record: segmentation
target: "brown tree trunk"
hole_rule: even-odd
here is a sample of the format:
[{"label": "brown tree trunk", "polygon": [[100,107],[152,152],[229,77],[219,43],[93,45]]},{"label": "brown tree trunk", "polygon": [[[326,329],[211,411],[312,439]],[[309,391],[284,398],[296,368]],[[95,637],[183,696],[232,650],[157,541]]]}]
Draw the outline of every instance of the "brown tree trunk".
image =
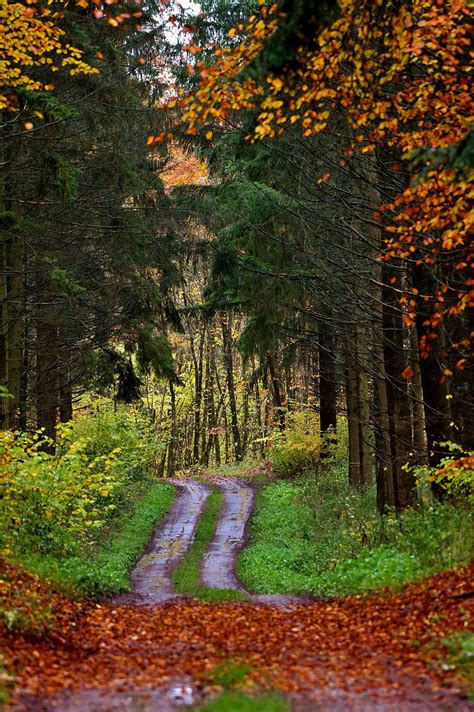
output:
[{"label": "brown tree trunk", "polygon": [[[395,502],[389,502],[389,506],[394,506],[398,512],[415,503],[416,495],[416,484],[414,476],[410,469],[405,467],[410,459],[410,452],[412,451],[410,402],[406,382],[401,375],[405,367],[407,358],[404,343],[404,330],[400,311],[394,290],[387,286],[383,291],[384,362],[385,366],[390,426],[391,447],[395,489]],[[389,284],[388,275],[385,275],[384,283]]]},{"label": "brown tree trunk", "polygon": [[321,324],[319,328],[318,338],[319,344],[319,362],[320,386],[319,390],[320,396],[320,430],[322,434],[331,429],[336,433],[337,425],[337,397],[335,363],[335,341],[331,327],[327,324]]},{"label": "brown tree trunk", "polygon": [[203,353],[205,334],[205,327],[200,334],[197,354],[195,353],[194,342],[191,337],[191,350],[194,366],[195,398],[194,421],[193,456],[193,464],[199,463],[199,449],[201,434],[201,414],[203,386]]},{"label": "brown tree trunk", "polygon": [[53,441],[55,440],[59,395],[58,372],[58,330],[54,307],[52,303],[51,294],[43,282],[43,289],[38,290],[38,298],[39,302],[36,308],[36,403],[37,427],[44,429],[45,435]]},{"label": "brown tree trunk", "polygon": [[173,382],[170,378],[169,382],[170,396],[170,417],[171,423],[170,438],[168,446],[167,469],[167,477],[173,477],[175,473],[176,465],[175,461],[177,440],[177,425],[176,402],[176,396]]},{"label": "brown tree trunk", "polygon": [[358,403],[357,360],[356,344],[353,338],[349,337],[346,349],[346,395],[347,415],[349,442],[349,481],[352,487],[361,489],[363,485],[360,456],[360,423]]},{"label": "brown tree trunk", "polygon": [[411,356],[410,361],[413,372],[411,387],[412,391],[412,426],[413,444],[417,463],[422,464],[427,462],[427,446],[426,435],[424,398],[419,353],[418,337],[416,329],[412,328],[409,335]]},{"label": "brown tree trunk", "polygon": [[229,400],[231,420],[231,425],[233,437],[235,458],[238,462],[242,460],[242,452],[241,435],[238,422],[238,416],[236,398],[234,375],[233,353],[232,334],[232,315],[228,314],[227,318],[223,317],[221,321],[223,337],[224,359]]},{"label": "brown tree trunk", "polygon": [[23,307],[22,293],[23,285],[23,249],[18,237],[14,236],[9,239],[7,244],[8,296],[8,304],[7,308],[8,318],[8,347],[7,351],[8,363],[8,389],[12,397],[8,399],[9,412],[8,423],[9,428],[14,429],[19,427],[21,381],[23,360],[23,319],[22,315]]},{"label": "brown tree trunk", "polygon": [[285,419],[284,404],[282,398],[279,379],[273,358],[270,354],[267,357],[267,361],[271,379],[274,403],[276,409],[278,414],[279,426],[282,432],[285,428]]}]

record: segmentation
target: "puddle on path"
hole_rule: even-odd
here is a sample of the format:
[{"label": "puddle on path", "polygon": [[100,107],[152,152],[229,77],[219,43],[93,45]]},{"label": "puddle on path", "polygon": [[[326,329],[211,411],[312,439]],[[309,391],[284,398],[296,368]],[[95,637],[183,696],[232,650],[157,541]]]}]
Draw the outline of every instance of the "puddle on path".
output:
[{"label": "puddle on path", "polygon": [[191,679],[181,679],[171,680],[164,686],[154,689],[122,690],[118,684],[115,689],[91,689],[70,693],[69,692],[53,694],[43,699],[39,698],[29,699],[25,697],[21,700],[19,710],[26,710],[30,712],[177,712],[188,709],[199,703],[200,697],[191,684]]}]

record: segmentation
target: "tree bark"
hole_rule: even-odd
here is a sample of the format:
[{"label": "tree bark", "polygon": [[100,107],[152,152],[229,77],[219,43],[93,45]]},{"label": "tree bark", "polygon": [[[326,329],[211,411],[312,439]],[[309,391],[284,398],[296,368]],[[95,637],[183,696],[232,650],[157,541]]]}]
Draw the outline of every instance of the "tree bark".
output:
[{"label": "tree bark", "polygon": [[335,353],[334,355],[335,341],[331,327],[327,324],[321,324],[318,333],[319,350],[320,398],[320,430],[322,434],[326,433],[331,428],[335,434],[337,427],[337,391],[336,386]]},{"label": "tree bark", "polygon": [[242,460],[242,450],[241,435],[238,422],[238,415],[235,388],[234,373],[232,335],[232,316],[231,314],[221,319],[223,339],[224,355],[224,360],[229,399],[231,419],[231,425],[233,437],[235,458],[238,462]]}]

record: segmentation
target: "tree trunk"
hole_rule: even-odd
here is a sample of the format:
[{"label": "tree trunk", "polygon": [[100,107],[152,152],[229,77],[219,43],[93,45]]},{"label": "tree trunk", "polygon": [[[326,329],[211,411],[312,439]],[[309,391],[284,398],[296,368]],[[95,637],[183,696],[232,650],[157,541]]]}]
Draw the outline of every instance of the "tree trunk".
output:
[{"label": "tree trunk", "polygon": [[284,406],[281,394],[279,379],[273,358],[269,353],[267,360],[268,366],[270,374],[272,386],[274,403],[278,414],[279,426],[282,432],[285,428],[285,417]]},{"label": "tree trunk", "polygon": [[348,337],[346,351],[346,393],[347,415],[349,442],[349,481],[352,487],[362,489],[363,483],[360,455],[360,439],[361,441],[358,395],[357,368],[357,360],[356,341],[350,336]]},{"label": "tree trunk", "polygon": [[231,419],[231,425],[233,437],[235,458],[238,462],[242,460],[242,451],[241,436],[238,421],[238,417],[235,388],[234,375],[233,355],[232,332],[232,315],[228,314],[227,318],[222,318],[221,322],[222,326],[224,355],[224,360],[229,399]]},{"label": "tree trunk", "polygon": [[169,380],[170,396],[170,415],[171,425],[170,438],[168,446],[167,471],[167,477],[173,477],[175,472],[176,466],[175,460],[177,440],[177,428],[176,405],[176,398],[174,385],[172,379]]},{"label": "tree trunk", "polygon": [[[394,290],[387,286],[383,290],[384,361],[386,376],[390,429],[391,447],[395,489],[395,500],[388,504],[400,511],[412,505],[416,498],[416,483],[413,473],[406,466],[410,459],[410,452],[412,451],[410,402],[406,382],[401,376],[407,361],[404,344],[404,330],[400,310]],[[384,284],[389,284],[389,273],[384,275]]]},{"label": "tree trunk", "polygon": [[7,244],[8,296],[7,308],[8,320],[8,346],[7,350],[8,366],[8,389],[12,397],[8,399],[9,412],[8,423],[9,428],[14,429],[19,427],[21,381],[23,361],[23,319],[22,315],[23,307],[22,293],[23,285],[23,269],[24,263],[22,246],[17,235],[9,239]]},{"label": "tree trunk", "polygon": [[335,349],[335,340],[331,328],[328,324],[321,324],[319,328],[318,337],[319,344],[320,404],[320,430],[322,435],[330,429],[336,434],[337,424],[337,396],[334,347]]}]

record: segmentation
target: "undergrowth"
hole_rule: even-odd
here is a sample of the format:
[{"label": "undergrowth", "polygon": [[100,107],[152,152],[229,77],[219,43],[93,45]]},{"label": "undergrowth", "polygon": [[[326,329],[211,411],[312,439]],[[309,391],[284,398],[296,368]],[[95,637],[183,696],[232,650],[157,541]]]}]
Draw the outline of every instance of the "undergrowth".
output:
[{"label": "undergrowth", "polygon": [[28,570],[54,582],[57,587],[73,595],[94,596],[129,590],[128,574],[135,560],[143,550],[154,528],[169,508],[174,497],[174,488],[151,476],[160,448],[148,419],[138,409],[122,408],[115,411],[109,403],[100,402],[86,414],[58,428],[56,446],[41,431],[31,434],[7,431],[0,433],[0,553],[6,562],[19,562]]},{"label": "undergrowth", "polygon": [[239,691],[231,690],[223,693],[218,697],[206,703],[199,708],[199,712],[257,712],[290,712],[289,704],[279,695],[275,693],[268,693],[257,695],[250,695]]},{"label": "undergrowth", "polygon": [[129,491],[129,502],[120,515],[102,533],[100,538],[92,545],[76,556],[58,558],[51,555],[27,554],[22,555],[19,560],[31,571],[43,578],[51,580],[61,589],[73,595],[93,597],[131,591],[129,573],[135,562],[143,552],[156,527],[168,511],[175,497],[175,489],[170,485],[149,477]]},{"label": "undergrowth", "polygon": [[436,573],[469,561],[474,547],[474,515],[468,508],[445,503],[428,502],[397,517],[393,513],[382,518],[376,512],[374,489],[370,488],[361,495],[348,486],[346,466],[336,464],[325,474],[308,474],[296,481],[281,481],[263,487],[258,494],[256,512],[251,527],[250,544],[239,557],[237,572],[247,587],[259,593],[313,593],[317,595],[333,595],[368,592],[385,587],[396,588],[416,578]]},{"label": "undergrowth", "polygon": [[464,631],[451,634],[441,640],[444,656],[440,661],[439,665],[443,671],[453,670],[456,674],[457,678],[466,694],[470,700],[474,701],[474,633],[469,631]]},{"label": "undergrowth", "polygon": [[250,693],[244,689],[248,686],[248,675],[253,671],[253,665],[243,660],[229,658],[225,660],[210,673],[207,683],[213,687],[218,687],[223,690],[221,694],[207,702],[198,708],[199,712],[253,712],[257,710],[261,712],[290,712],[290,706],[278,693],[272,692],[263,693],[254,691]]}]

